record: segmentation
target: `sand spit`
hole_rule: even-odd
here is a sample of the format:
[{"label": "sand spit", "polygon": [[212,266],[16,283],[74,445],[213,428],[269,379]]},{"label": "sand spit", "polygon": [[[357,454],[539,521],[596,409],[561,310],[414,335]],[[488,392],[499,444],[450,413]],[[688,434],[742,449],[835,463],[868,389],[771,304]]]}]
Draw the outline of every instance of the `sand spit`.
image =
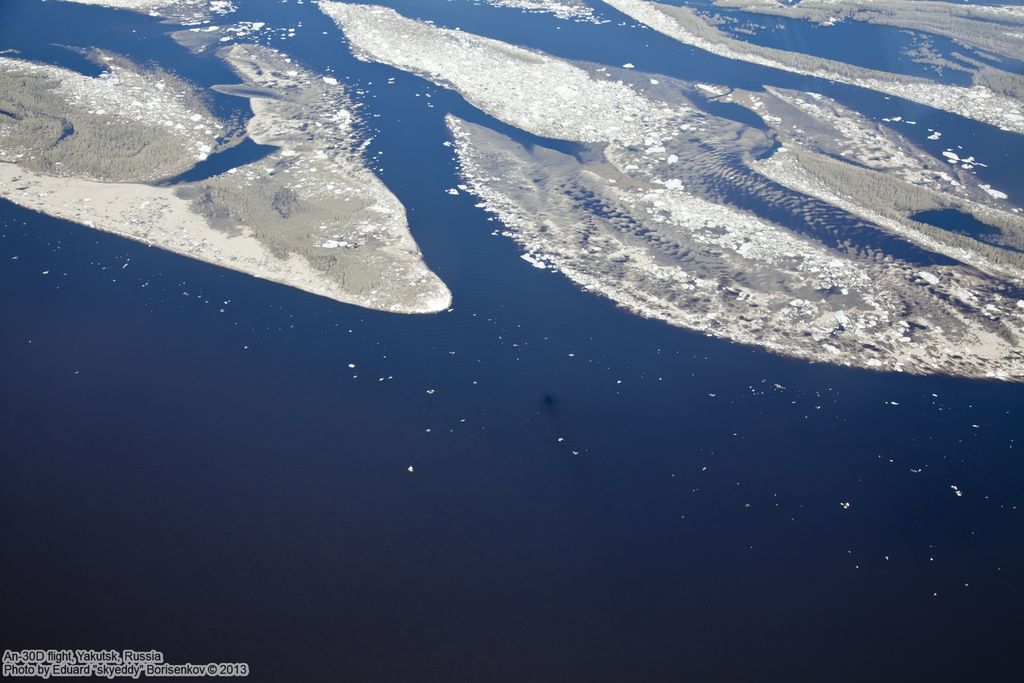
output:
[{"label": "sand spit", "polygon": [[0,196],[23,207],[133,239],[177,253],[334,299],[343,300],[344,293],[337,284],[325,278],[304,259],[293,255],[283,258],[273,253],[247,230],[234,235],[211,229],[206,219],[196,213],[189,201],[180,198],[167,188],[131,183],[106,183],[41,175],[9,163],[0,163]]},{"label": "sand spit", "polygon": [[[236,45],[220,53],[242,77],[243,86],[223,86],[225,91],[251,98],[255,115],[248,123],[248,133],[255,141],[280,148],[268,157],[204,181],[168,186],[143,185],[148,176],[114,182],[98,182],[89,174],[43,172],[20,146],[10,144],[19,137],[5,134],[18,123],[0,115],[0,196],[23,206],[151,244],[182,254],[341,301],[379,310],[408,313],[437,312],[450,306],[450,292],[426,266],[409,232],[403,206],[362,162],[352,111],[342,88],[295,65],[289,58],[268,48]],[[130,136],[139,129],[135,123],[118,118],[113,100],[90,112],[89,125],[107,125]],[[17,66],[46,79],[46,93],[60,92],[61,75],[47,68]],[[53,165],[61,169],[60,146],[89,131],[77,128],[55,146]],[[117,136],[101,139],[103,156],[118,158]],[[37,79],[10,81],[38,89]]]},{"label": "sand spit", "polygon": [[1017,133],[1024,133],[1024,105],[1018,99],[997,93],[985,86],[962,87],[943,84],[928,80],[854,66],[845,63],[804,54],[754,45],[730,37],[713,27],[692,9],[642,0],[606,0],[607,4],[639,22],[677,41],[726,58],[856,86],[919,103]]},{"label": "sand spit", "polygon": [[324,78],[295,64],[290,58],[268,47],[238,44],[218,52],[233,67],[245,85],[218,87],[223,92],[249,98],[254,114],[246,129],[255,142],[278,147],[278,151],[259,161],[182,189],[179,194],[192,198],[195,209],[229,231],[238,226],[251,228],[255,236],[277,253],[298,254],[340,285],[350,303],[397,312],[435,312],[449,308],[451,296],[447,288],[426,266],[410,232],[403,205],[366,166],[362,156],[363,141],[356,129],[356,118],[343,86],[332,78]]},{"label": "sand spit", "polygon": [[828,249],[766,220],[698,197],[673,182],[629,185],[592,170],[575,158],[540,146],[525,147],[492,130],[449,117],[464,180],[486,210],[497,215],[533,260],[559,271],[589,291],[602,294],[637,314],[802,359],[876,369],[1024,380],[1024,310],[1003,282],[959,265],[934,265],[924,268],[892,258],[861,257]]},{"label": "sand spit", "polygon": [[[534,134],[583,143],[574,156],[539,145],[523,145],[488,128],[448,117],[465,185],[507,226],[506,234],[521,244],[532,267],[557,269],[588,290],[601,293],[638,314],[800,358],[877,369],[1012,379],[1024,379],[1024,306],[1019,305],[1020,285],[909,241],[889,226],[868,223],[846,208],[792,190],[756,170],[756,159],[769,156],[776,142],[758,130],[702,112],[686,97],[708,89],[723,95],[729,88],[692,84],[630,70],[568,62],[485,38],[407,20],[388,8],[321,3],[343,29],[357,55],[410,71],[456,91],[492,116]],[[929,167],[909,153],[878,173],[928,173]],[[735,197],[771,213],[786,225],[731,205]]]}]

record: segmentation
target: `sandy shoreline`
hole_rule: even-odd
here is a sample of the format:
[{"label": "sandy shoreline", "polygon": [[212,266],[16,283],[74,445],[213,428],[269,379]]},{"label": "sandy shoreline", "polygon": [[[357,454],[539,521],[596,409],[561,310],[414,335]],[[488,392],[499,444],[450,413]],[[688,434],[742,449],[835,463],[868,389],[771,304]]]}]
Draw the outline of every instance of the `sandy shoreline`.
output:
[{"label": "sandy shoreline", "polygon": [[123,58],[97,53],[108,72],[90,79],[57,67],[9,58],[0,59],[0,111],[14,112],[0,121],[0,196],[21,206],[345,303],[395,313],[432,313],[449,308],[452,294],[426,264],[410,231],[404,206],[365,163],[351,103],[342,85],[300,67],[290,57],[268,47],[237,45],[218,52],[244,84],[217,87],[250,102],[253,113],[245,129],[251,140],[278,148],[267,157],[202,180],[161,187],[149,183],[191,167],[213,150],[223,126],[204,109],[190,107],[201,95],[190,85],[162,72],[145,72]]},{"label": "sandy shoreline", "polygon": [[450,300],[438,300],[433,307],[410,307],[349,293],[317,271],[302,256],[291,254],[286,260],[275,256],[258,240],[247,234],[233,235],[211,228],[203,217],[193,211],[189,201],[177,197],[172,189],[132,183],[108,183],[40,175],[9,163],[0,162],[0,197],[26,208],[151,245],[165,250],[341,302],[395,313],[427,313],[441,311],[448,307]]}]

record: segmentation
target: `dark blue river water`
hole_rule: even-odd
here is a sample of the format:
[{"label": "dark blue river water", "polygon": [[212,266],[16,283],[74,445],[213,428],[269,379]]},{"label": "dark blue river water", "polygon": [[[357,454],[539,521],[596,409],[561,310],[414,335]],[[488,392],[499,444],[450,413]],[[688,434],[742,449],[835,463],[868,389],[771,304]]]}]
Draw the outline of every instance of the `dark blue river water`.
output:
[{"label": "dark blue river water", "polygon": [[[1010,681],[1019,673],[1024,601],[1024,426],[1024,386],[876,373],[793,361],[633,316],[550,273],[530,267],[468,196],[444,193],[458,182],[443,122],[445,112],[499,126],[455,95],[406,74],[353,60],[339,32],[309,3],[246,0],[233,18],[298,28],[296,38],[269,42],[360,90],[380,176],[407,206],[413,231],[429,264],[454,291],[453,311],[433,316],[395,316],[349,307],[0,203],[0,648],[156,648],[174,662],[245,661],[255,681]],[[823,91],[877,117],[901,114],[919,122],[899,130],[934,153],[958,145],[984,163],[978,175],[1019,202],[1024,196],[1024,138],[875,94],[722,60],[638,28],[607,8],[608,25],[577,24],[454,0],[391,0],[402,12],[570,57],[746,87],[768,83]],[[0,0],[0,49],[85,70],[93,67],[61,45],[98,46],[170,68],[204,86],[233,80],[214,58],[193,56],[163,35],[169,28],[148,17],[56,2]],[[928,126],[944,131],[942,141],[926,141]],[[222,97],[215,103],[230,110],[243,100]]]}]

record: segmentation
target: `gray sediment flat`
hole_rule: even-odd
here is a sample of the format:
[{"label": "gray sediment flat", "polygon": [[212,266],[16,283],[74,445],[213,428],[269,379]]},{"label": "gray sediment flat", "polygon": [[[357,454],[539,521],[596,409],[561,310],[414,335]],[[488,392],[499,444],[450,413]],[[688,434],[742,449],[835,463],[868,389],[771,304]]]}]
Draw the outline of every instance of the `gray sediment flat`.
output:
[{"label": "gray sediment flat", "polygon": [[[244,81],[238,93],[250,97],[254,113],[246,132],[256,142],[278,148],[266,158],[199,182],[160,186],[146,183],[187,170],[214,148],[220,126],[182,81],[174,80],[174,93],[167,81],[118,59],[100,78],[91,79],[56,67],[9,59],[0,60],[0,79],[5,79],[0,117],[0,196],[27,207],[347,303],[393,312],[422,313],[441,311],[450,306],[450,292],[425,264],[409,230],[403,205],[364,164],[352,109],[341,85],[299,67],[288,57],[266,47],[234,45],[220,53]],[[138,145],[157,154],[157,172],[138,160]],[[73,122],[59,135],[39,135],[54,119]],[[175,140],[181,137],[179,154],[166,153],[166,139]]]},{"label": "gray sediment flat", "polygon": [[[798,358],[878,369],[1012,379],[1024,379],[1024,305],[1016,266],[997,263],[975,243],[954,244],[938,240],[909,221],[887,219],[884,201],[869,206],[801,186],[757,160],[785,158],[776,136],[702,112],[692,99],[709,89],[721,97],[731,89],[608,67],[569,62],[479,36],[412,21],[387,8],[323,2],[320,7],[340,25],[357,57],[393,65],[455,90],[488,114],[532,134],[582,143],[584,151],[573,156],[538,144],[524,145],[490,128],[448,116],[462,176],[483,207],[500,218],[531,264],[560,271],[586,289],[606,296],[638,314]],[[926,195],[942,167],[915,152],[885,160],[872,172],[896,179]],[[961,201],[1009,217],[1007,206],[966,189]],[[833,134],[846,112],[835,108],[819,127]],[[784,222],[760,215],[729,199],[738,196]],[[830,152],[803,141],[808,159],[825,158]]]},{"label": "gray sediment flat", "polygon": [[96,51],[90,57],[106,70],[95,79],[63,68],[0,56],[0,161],[14,162],[44,174],[104,181],[153,181],[180,174],[227,143],[226,126],[210,113],[189,84],[165,72],[139,69],[118,56]]}]

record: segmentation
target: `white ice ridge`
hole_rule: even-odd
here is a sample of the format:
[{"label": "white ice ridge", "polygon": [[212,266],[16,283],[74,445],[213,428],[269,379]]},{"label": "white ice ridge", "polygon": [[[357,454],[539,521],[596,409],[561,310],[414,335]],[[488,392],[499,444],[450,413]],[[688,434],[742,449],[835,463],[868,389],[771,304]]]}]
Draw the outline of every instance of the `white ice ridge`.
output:
[{"label": "white ice ridge", "polygon": [[[63,0],[67,2],[75,2],[79,4],[95,5],[119,9],[124,9],[142,12],[153,12],[161,8],[171,4],[175,4],[175,0]],[[182,0],[176,4],[184,4],[197,6],[206,5],[206,0]]]},{"label": "white ice ridge", "polygon": [[206,158],[218,144],[218,137],[224,132],[220,123],[196,102],[192,94],[183,88],[182,82],[159,72],[142,72],[129,67],[110,56],[101,55],[100,59],[106,64],[106,70],[96,77],[89,77],[67,69],[0,56],[0,71],[12,76],[19,74],[38,76],[55,85],[58,94],[69,107],[100,117],[104,117],[114,123],[162,128],[162,136],[176,140],[179,146],[186,149],[193,160],[200,161]]},{"label": "white ice ridge", "polygon": [[551,14],[558,18],[587,21],[595,21],[592,9],[580,0],[481,0],[487,4],[498,7],[516,8],[532,12],[538,12]]},{"label": "white ice ridge", "polygon": [[470,102],[505,122],[541,136],[583,142],[620,142],[626,144],[642,144],[652,130],[664,125],[678,114],[641,96],[625,83],[594,79],[587,71],[556,58],[484,37],[456,30],[444,29],[405,18],[390,8],[323,1],[319,6],[344,32],[354,53],[363,60],[380,62],[418,74],[441,85],[455,89]]},{"label": "white ice ridge", "polygon": [[836,61],[788,51],[752,45],[729,37],[710,25],[691,9],[642,0],[604,0],[608,5],[659,32],[680,42],[726,58],[860,87],[922,104],[1017,133],[1024,133],[1024,104],[1014,99],[994,92],[983,86],[962,87],[943,84],[923,79],[859,67]]},{"label": "white ice ridge", "polygon": [[206,20],[211,14],[222,15],[234,12],[237,8],[232,0],[61,0],[65,2],[101,6],[116,9],[124,9],[149,14],[153,16],[166,17],[181,20],[187,23],[194,23]]}]

